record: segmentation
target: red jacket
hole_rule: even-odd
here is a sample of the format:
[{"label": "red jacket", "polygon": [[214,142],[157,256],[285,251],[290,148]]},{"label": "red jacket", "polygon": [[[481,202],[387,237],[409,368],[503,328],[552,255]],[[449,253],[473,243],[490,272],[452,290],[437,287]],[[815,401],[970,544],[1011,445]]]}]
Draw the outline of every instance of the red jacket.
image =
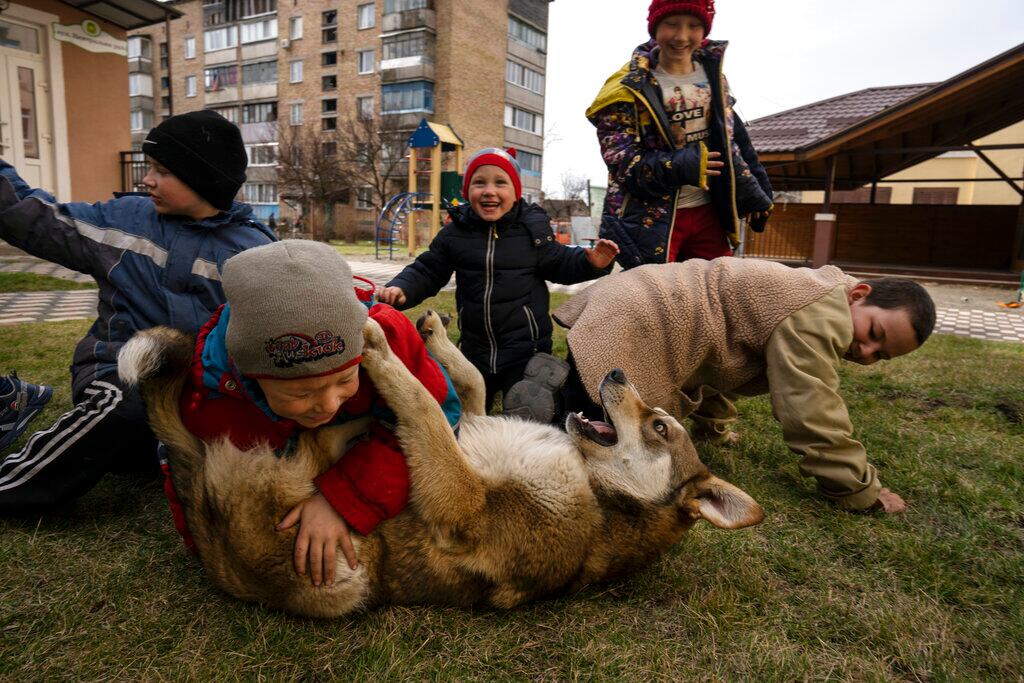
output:
[{"label": "red jacket", "polygon": [[[398,514],[407,503],[409,482],[405,460],[398,443],[388,424],[393,417],[368,376],[360,368],[360,385],[356,394],[344,403],[334,420],[335,424],[370,415],[374,416],[368,439],[356,443],[330,468],[315,479],[318,489],[352,528],[364,535],[369,533],[382,521]],[[230,364],[223,370],[210,363],[210,354],[203,355],[208,346],[222,344],[228,316],[221,320],[223,307],[212,316],[197,338],[190,388],[182,394],[181,415],[186,428],[205,442],[227,436],[236,447],[246,450],[264,442],[281,451],[304,429],[296,423],[273,415],[259,396],[255,383],[240,377]],[[392,350],[447,411],[450,423],[457,422],[459,409],[452,416],[453,400],[457,405],[457,398],[442,369],[429,355],[414,326],[402,313],[387,305],[377,303],[368,313],[382,328]]]}]

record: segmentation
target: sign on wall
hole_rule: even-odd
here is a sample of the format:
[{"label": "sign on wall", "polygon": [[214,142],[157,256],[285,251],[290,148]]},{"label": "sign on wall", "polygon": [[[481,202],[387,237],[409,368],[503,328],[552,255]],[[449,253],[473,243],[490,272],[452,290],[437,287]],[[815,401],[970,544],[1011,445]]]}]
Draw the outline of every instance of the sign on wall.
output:
[{"label": "sign on wall", "polygon": [[78,24],[61,25],[55,22],[51,24],[53,36],[56,40],[72,43],[88,51],[98,53],[109,52],[127,57],[127,41],[116,38],[104,31],[96,21],[87,19]]}]

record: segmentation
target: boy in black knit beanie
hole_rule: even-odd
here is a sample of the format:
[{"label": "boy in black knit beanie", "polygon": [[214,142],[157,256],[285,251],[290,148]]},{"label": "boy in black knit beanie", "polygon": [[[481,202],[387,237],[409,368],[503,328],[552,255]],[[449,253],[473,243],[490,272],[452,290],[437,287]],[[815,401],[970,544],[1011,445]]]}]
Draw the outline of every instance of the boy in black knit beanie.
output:
[{"label": "boy in black knit beanie", "polygon": [[[73,409],[58,418],[53,426],[34,435],[19,452],[10,454],[0,462],[0,514],[36,513],[70,501],[85,493],[109,470],[156,468],[156,441],[146,422],[144,407],[138,393],[123,386],[116,375],[118,350],[138,330],[164,324],[194,335],[224,299],[219,273],[224,262],[237,253],[275,240],[272,233],[253,219],[251,208],[233,200],[245,180],[246,156],[240,129],[213,111],[198,111],[171,117],[150,131],[142,147],[150,167],[143,181],[150,197],[126,196],[102,203],[61,203],[43,190],[30,188],[11,165],[0,159],[0,238],[36,256],[93,276],[99,288],[98,318],[76,348],[71,366]],[[9,393],[16,397],[0,406],[0,448],[11,446],[50,397],[49,388],[29,384],[13,376],[0,379],[0,399]]]}]

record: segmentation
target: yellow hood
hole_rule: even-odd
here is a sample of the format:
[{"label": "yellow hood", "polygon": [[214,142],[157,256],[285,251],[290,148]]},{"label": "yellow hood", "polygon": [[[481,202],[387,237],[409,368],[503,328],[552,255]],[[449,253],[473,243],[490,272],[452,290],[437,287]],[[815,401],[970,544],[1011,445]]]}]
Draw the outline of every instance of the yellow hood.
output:
[{"label": "yellow hood", "polygon": [[626,62],[620,69],[607,79],[595,99],[586,112],[586,118],[590,118],[609,105],[619,102],[633,102],[633,95],[629,89],[620,82],[630,70],[630,62]]}]

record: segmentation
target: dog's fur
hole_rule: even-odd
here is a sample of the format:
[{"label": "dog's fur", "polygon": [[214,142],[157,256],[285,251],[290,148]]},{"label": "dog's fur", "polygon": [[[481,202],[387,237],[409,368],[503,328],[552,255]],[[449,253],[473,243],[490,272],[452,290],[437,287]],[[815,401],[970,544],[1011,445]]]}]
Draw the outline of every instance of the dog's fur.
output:
[{"label": "dog's fur", "polygon": [[353,536],[360,567],[351,571],[339,551],[334,585],[316,588],[292,568],[294,529],[279,533],[274,527],[292,507],[315,492],[313,479],[341,455],[347,443],[366,429],[366,422],[303,432],[294,454],[278,459],[268,446],[242,453],[226,440],[203,444],[183,427],[178,405],[192,353],[192,340],[165,327],[141,332],[122,349],[119,368],[123,380],[141,385],[154,431],[168,448],[174,486],[181,501],[203,565],[217,585],[234,596],[306,616],[331,617],[382,604],[488,605],[503,608],[627,575],[645,567],[670,547],[701,517],[722,528],[738,528],[761,522],[763,511],[745,492],[711,475],[699,459],[686,431],[664,411],[646,406],[620,372],[612,371],[600,386],[601,397],[613,426],[569,416],[565,432],[551,426],[485,415],[483,378],[449,341],[439,316],[428,312],[418,325],[432,355],[447,368],[465,409],[457,441],[437,403],[390,350],[381,329],[372,319],[366,324],[363,366],[397,416],[396,434],[407,458],[411,482],[409,507],[365,537]]}]

